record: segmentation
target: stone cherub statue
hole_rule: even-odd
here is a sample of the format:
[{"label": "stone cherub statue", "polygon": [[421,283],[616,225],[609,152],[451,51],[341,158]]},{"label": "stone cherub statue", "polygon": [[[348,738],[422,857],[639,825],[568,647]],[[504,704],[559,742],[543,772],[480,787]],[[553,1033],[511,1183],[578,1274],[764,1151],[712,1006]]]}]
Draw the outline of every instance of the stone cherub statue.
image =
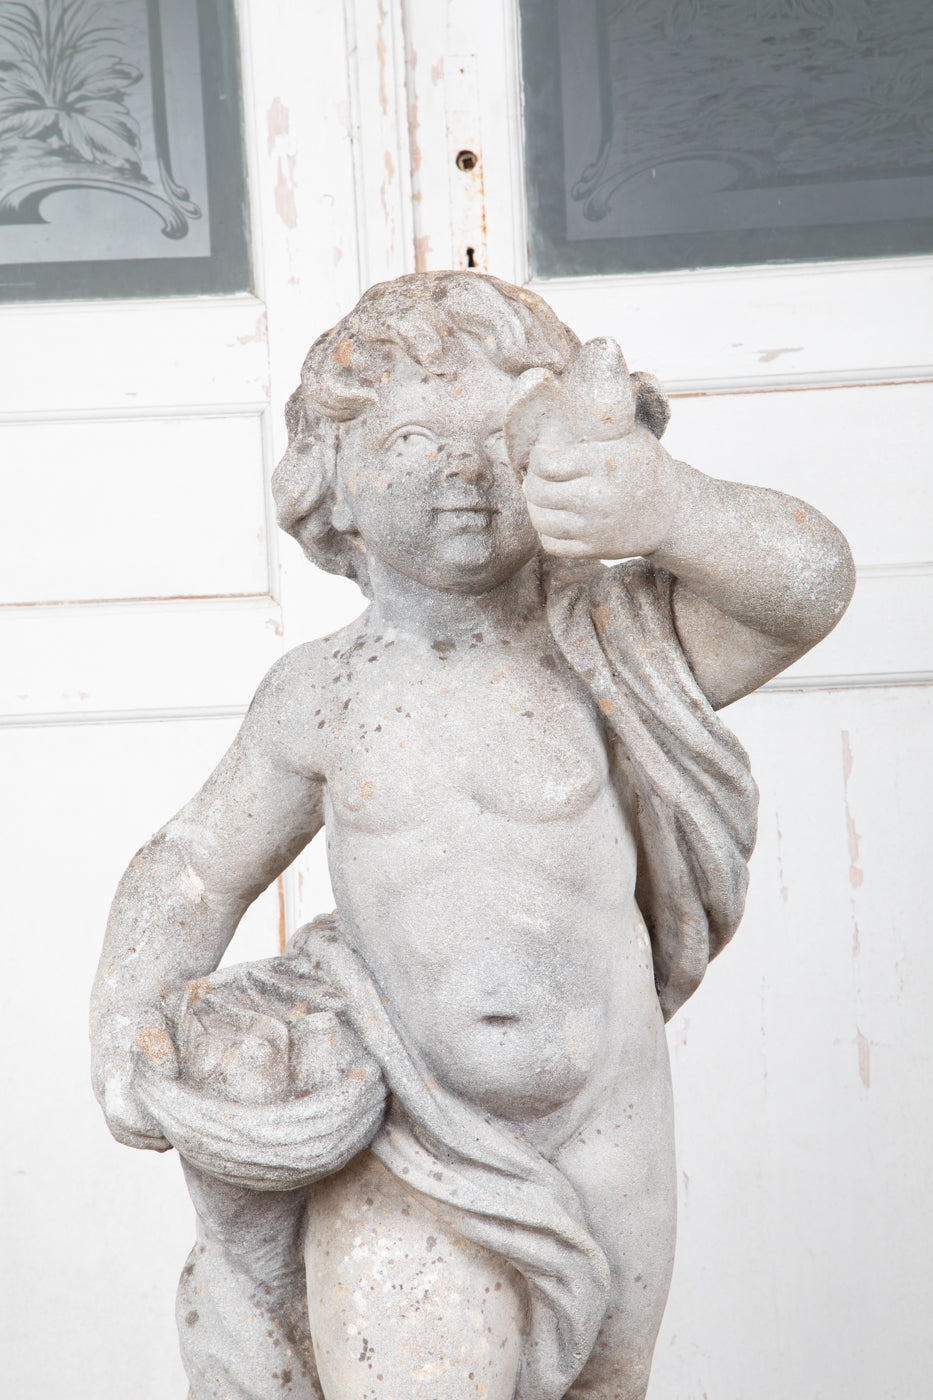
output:
[{"label": "stone cherub statue", "polygon": [[[192,1398],[356,1400],[642,1400],[675,1249],[675,1184],[671,1091],[663,1023],[691,994],[741,919],[757,800],[745,753],[715,712],[776,674],[831,630],[849,601],[854,571],[844,538],[818,511],[781,493],[713,479],[670,457],[659,442],[669,411],[658,383],[628,370],[613,340],[580,343],[537,295],[475,273],[415,274],[370,289],[353,312],[312,346],[288,409],[289,449],[273,480],[280,522],[322,568],[354,577],[372,601],[350,627],[287,653],[263,681],[235,742],[198,795],[135,857],[117,893],[93,997],[95,1087],[115,1137],[137,1148],[179,1148],[198,1215],[198,1240],[179,1287],[179,1324]],[[337,910],[297,932],[283,957],[215,972],[244,910],[325,824]]]}]

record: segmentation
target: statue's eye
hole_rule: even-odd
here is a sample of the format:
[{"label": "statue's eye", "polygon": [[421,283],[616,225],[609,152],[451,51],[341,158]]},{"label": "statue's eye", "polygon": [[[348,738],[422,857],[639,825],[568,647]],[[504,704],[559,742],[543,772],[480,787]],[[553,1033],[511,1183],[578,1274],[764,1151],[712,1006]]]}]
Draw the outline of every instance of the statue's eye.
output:
[{"label": "statue's eye", "polygon": [[434,448],[438,446],[438,441],[433,433],[426,429],[417,425],[408,425],[397,430],[391,435],[386,444],[387,449],[401,448],[406,449],[417,449]]}]

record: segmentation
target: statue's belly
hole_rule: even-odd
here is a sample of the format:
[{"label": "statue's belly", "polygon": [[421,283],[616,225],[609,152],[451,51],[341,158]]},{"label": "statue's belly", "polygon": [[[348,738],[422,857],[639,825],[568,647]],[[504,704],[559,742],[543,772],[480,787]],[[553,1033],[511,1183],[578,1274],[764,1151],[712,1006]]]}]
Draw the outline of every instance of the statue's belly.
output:
[{"label": "statue's belly", "polygon": [[607,1057],[625,1056],[625,1042],[658,1019],[649,948],[634,902],[635,856],[632,840],[612,791],[607,786],[587,808],[561,821],[523,823],[451,804],[442,822],[435,810],[423,827],[374,835],[343,827],[330,813],[328,848],[335,894],[348,931],[388,998],[390,1012],[440,1083],[489,1111],[515,1119],[537,1118],[558,1109],[581,1091]]}]

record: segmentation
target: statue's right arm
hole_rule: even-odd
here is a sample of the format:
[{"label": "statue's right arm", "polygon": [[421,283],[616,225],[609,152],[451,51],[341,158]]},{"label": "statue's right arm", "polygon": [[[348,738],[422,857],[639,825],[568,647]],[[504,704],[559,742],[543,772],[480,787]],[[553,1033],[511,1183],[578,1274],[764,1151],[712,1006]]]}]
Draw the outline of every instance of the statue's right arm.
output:
[{"label": "statue's right arm", "polygon": [[133,1080],[139,1052],[164,1066],[175,1054],[165,1021],[186,982],[214,971],[247,907],[297,855],[323,825],[323,765],[313,748],[320,731],[306,720],[319,690],[319,643],[290,653],[274,666],[259,689],[235,741],[198,794],[136,854],[121,881],[112,906],[91,1004],[92,1064],[94,1087],[114,1137],[128,1145],[163,1150],[169,1145],[134,1095]]}]

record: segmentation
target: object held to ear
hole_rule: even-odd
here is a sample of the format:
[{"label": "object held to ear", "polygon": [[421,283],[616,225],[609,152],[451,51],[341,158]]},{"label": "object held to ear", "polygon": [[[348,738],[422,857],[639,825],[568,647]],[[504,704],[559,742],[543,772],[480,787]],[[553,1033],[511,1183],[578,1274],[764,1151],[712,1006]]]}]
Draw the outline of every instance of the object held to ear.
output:
[{"label": "object held to ear", "polygon": [[638,372],[630,375],[617,342],[605,336],[585,343],[567,374],[559,376],[540,368],[529,369],[519,377],[508,402],[505,424],[506,445],[513,465],[523,476],[527,471],[532,446],[559,448],[578,442],[609,441],[626,436],[638,421],[660,438],[670,417],[667,399],[660,382],[653,376]]}]

